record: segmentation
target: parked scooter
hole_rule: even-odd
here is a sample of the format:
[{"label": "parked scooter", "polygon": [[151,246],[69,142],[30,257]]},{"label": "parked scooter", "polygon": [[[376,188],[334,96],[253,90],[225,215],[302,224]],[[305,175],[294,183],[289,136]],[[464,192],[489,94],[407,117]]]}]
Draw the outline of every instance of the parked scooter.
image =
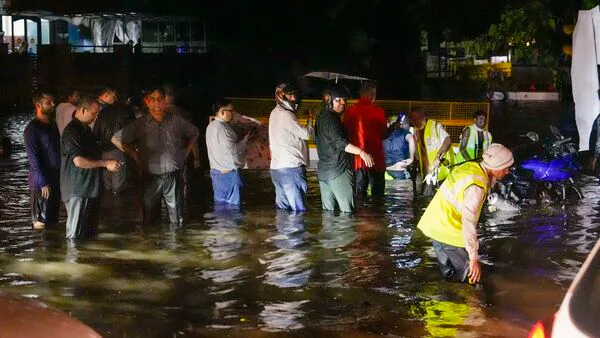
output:
[{"label": "parked scooter", "polygon": [[581,169],[577,157],[577,150],[570,138],[565,138],[556,127],[550,126],[552,136],[540,141],[539,135],[533,132],[528,132],[525,136],[529,139],[528,143],[513,148],[516,161],[506,178],[497,183],[497,191],[503,198],[512,200],[520,204],[533,202],[550,204],[564,201],[568,199],[582,199],[583,195],[573,178]]}]

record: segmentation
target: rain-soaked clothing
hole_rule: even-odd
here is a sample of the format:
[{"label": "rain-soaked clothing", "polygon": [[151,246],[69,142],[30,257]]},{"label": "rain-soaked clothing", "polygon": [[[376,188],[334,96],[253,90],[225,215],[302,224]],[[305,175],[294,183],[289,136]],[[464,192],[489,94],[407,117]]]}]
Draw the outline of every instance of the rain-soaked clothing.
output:
[{"label": "rain-soaked clothing", "polygon": [[384,110],[380,107],[373,104],[370,98],[360,97],[357,103],[348,108],[343,121],[348,138],[351,143],[364,150],[373,157],[374,164],[372,168],[367,168],[359,154],[353,156],[355,175],[355,195],[358,197],[366,197],[370,185],[371,188],[371,196],[383,197],[385,186],[385,180],[384,176],[386,167],[385,163],[383,145],[383,140],[387,133],[387,123]]},{"label": "rain-soaked clothing", "polygon": [[240,140],[238,135],[228,123],[217,117],[208,126],[206,130],[206,141],[210,165],[211,169],[210,174],[213,188],[215,205],[223,203],[234,205],[240,205],[241,201],[240,195],[243,184],[238,170],[244,166],[247,143],[244,138]]},{"label": "rain-soaked clothing", "polygon": [[306,169],[303,165],[299,167],[291,168],[271,169],[271,178],[276,191],[276,205],[278,209],[297,211],[306,211],[306,197],[308,186],[306,175]]},{"label": "rain-soaked clothing", "polygon": [[99,215],[100,168],[85,169],[77,167],[73,161],[75,157],[82,157],[92,160],[101,160],[101,149],[88,125],[84,124],[75,117],[66,127],[61,138],[61,180],[60,178],[62,200],[64,201],[67,213],[66,232],[66,237],[70,239],[84,237],[95,234]]},{"label": "rain-soaked clothing", "polygon": [[[28,159],[29,172],[28,175],[28,183],[30,190],[30,199],[32,223],[41,222],[45,224],[54,223],[58,221],[58,216],[60,204],[60,137],[55,123],[44,123],[34,118],[26,127],[24,133],[24,141]],[[41,188],[47,185],[50,187],[50,194],[48,199],[43,198],[41,194]]]},{"label": "rain-soaked clothing", "polygon": [[173,113],[167,112],[162,122],[158,122],[150,115],[138,119],[132,122],[124,128],[122,138],[123,143],[134,145],[138,149],[141,169],[144,173],[143,212],[143,223],[147,225],[160,221],[160,212],[161,200],[164,200],[168,210],[170,223],[175,226],[182,225],[183,221],[183,192],[184,192],[182,171],[185,165],[185,161],[189,151],[186,145],[192,142],[196,142],[199,135],[198,128],[182,117]]},{"label": "rain-soaked clothing", "polygon": [[271,161],[270,168],[272,181],[275,188],[277,208],[281,209],[297,211],[306,211],[306,199],[307,183],[305,167],[309,164],[309,157],[307,140],[309,140],[313,134],[313,129],[311,125],[305,126],[300,125],[294,113],[278,105],[271,112],[269,120],[269,142],[271,153]]},{"label": "rain-soaked clothing", "polygon": [[353,174],[350,155],[345,150],[346,146],[351,143],[347,140],[343,126],[338,114],[327,109],[320,113],[316,122],[315,135],[319,160],[317,172],[321,193],[322,206],[324,210],[334,210],[336,202],[342,212],[350,212],[354,209]]},{"label": "rain-soaked clothing", "polygon": [[210,173],[214,195],[214,201],[215,205],[223,204],[236,205],[241,205],[241,197],[240,197],[243,184],[239,171],[237,169],[226,172],[221,172],[215,169],[211,169]]},{"label": "rain-soaked clothing", "polygon": [[[471,259],[477,258],[479,246],[476,233],[476,227],[484,200],[489,187],[489,179],[484,169],[477,162],[466,162],[455,169],[438,190],[419,222],[417,226],[425,235],[434,241],[452,247],[452,253],[461,252],[460,257],[466,258],[465,265]],[[446,258],[437,256],[443,271],[448,264]],[[456,271],[460,270],[460,265],[455,266]]]}]

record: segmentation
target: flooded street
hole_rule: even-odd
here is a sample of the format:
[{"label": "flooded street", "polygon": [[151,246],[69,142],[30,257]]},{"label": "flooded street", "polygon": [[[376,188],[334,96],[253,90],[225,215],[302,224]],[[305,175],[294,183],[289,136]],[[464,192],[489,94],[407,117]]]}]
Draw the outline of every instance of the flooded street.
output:
[{"label": "flooded street", "polygon": [[[371,336],[434,337],[525,337],[534,322],[554,313],[580,265],[597,240],[600,231],[598,179],[585,176],[578,178],[585,200],[552,208],[529,207],[519,213],[485,212],[479,223],[480,254],[486,267],[482,288],[448,283],[441,278],[430,241],[415,228],[427,202],[414,202],[411,182],[386,182],[386,198],[382,204],[367,204],[351,217],[322,213],[316,173],[309,170],[309,213],[297,214],[274,211],[274,191],[268,171],[244,171],[243,211],[213,210],[209,176],[199,173],[195,176],[186,207],[189,222],[183,229],[173,230],[166,225],[147,228],[141,227],[141,205],[136,190],[120,197],[104,196],[98,238],[68,245],[64,239],[66,215],[62,207],[60,224],[42,231],[31,229],[26,160],[21,133],[33,115],[15,114],[4,121],[4,128],[16,144],[13,156],[0,162],[0,291],[35,298],[72,315],[107,337],[217,337],[228,336],[266,337],[293,336],[367,337]],[[515,135],[560,121],[555,111],[544,106],[495,107],[490,127],[496,141],[511,144]]]}]

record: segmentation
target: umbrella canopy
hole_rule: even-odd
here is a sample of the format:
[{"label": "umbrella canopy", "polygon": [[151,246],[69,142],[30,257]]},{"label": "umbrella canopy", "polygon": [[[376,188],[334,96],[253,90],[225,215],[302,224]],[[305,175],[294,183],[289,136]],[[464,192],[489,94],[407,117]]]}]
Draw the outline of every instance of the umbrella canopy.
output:
[{"label": "umbrella canopy", "polygon": [[309,77],[320,78],[328,80],[333,80],[337,83],[338,80],[354,80],[363,81],[370,80],[370,79],[363,77],[344,74],[332,72],[312,72],[305,74],[304,77]]}]

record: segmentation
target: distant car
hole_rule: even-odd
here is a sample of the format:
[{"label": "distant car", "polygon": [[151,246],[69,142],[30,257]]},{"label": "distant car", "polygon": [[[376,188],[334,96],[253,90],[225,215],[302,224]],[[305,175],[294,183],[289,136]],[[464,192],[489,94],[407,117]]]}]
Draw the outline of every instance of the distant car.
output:
[{"label": "distant car", "polygon": [[600,337],[600,239],[594,247],[583,264],[569,288],[558,311],[553,317],[540,321],[533,326],[528,338],[539,338],[562,337],[574,338],[583,337]]},{"label": "distant car", "polygon": [[2,293],[0,293],[0,337],[7,338],[29,338],[33,337],[56,338],[101,338],[100,334],[78,320],[61,311],[52,308],[37,300],[14,296]]}]

